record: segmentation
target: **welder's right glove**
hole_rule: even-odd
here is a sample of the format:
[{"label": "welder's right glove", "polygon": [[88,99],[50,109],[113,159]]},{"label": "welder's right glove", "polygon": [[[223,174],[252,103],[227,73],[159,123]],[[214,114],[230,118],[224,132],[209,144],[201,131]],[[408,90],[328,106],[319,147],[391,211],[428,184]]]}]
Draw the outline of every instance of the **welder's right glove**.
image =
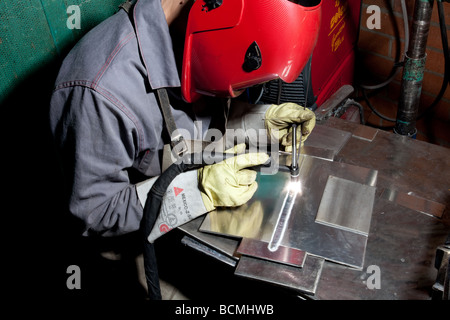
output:
[{"label": "welder's right glove", "polygon": [[297,130],[301,130],[301,134],[297,134],[297,148],[300,148],[303,143],[312,131],[315,126],[316,121],[314,112],[295,103],[283,103],[279,105],[271,105],[265,114],[265,125],[269,136],[273,139],[279,140],[281,144],[285,147],[285,151],[292,152],[292,124],[296,123],[300,125]]},{"label": "welder's right glove", "polygon": [[[199,188],[205,206],[208,211],[212,211],[217,207],[237,207],[249,201],[257,189],[256,175],[256,171],[252,170],[246,168],[264,164],[270,157],[265,153],[246,153],[229,158],[216,164],[206,166],[198,170],[198,176]],[[239,153],[240,149],[245,148],[245,144],[240,144],[232,151]]]}]

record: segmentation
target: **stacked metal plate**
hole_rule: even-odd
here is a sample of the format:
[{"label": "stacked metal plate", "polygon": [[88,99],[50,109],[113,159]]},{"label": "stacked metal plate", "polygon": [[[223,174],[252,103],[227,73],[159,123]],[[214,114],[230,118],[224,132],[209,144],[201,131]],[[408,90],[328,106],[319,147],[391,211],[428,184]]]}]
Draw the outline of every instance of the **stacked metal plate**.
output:
[{"label": "stacked metal plate", "polygon": [[270,282],[303,292],[314,293],[324,260],[331,261],[358,269],[362,269],[376,190],[377,171],[304,155],[300,157],[300,179],[293,184],[289,173],[281,171],[274,175],[258,175],[257,179],[259,187],[252,199],[246,205],[236,208],[227,208],[219,209],[208,214],[201,225],[199,230],[203,232],[234,237],[242,240],[235,253],[240,257],[235,273],[238,275]]}]

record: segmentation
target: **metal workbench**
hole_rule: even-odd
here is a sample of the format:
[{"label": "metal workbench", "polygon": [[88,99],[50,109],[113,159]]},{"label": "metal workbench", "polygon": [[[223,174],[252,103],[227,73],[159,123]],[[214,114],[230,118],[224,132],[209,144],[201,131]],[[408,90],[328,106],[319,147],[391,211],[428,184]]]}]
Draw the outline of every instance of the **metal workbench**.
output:
[{"label": "metal workbench", "polygon": [[[312,154],[327,154],[333,163],[359,167],[377,172],[376,188],[370,222],[370,227],[364,249],[362,265],[358,268],[313,256],[307,258],[302,268],[249,257],[237,253],[241,240],[200,231],[205,217],[200,217],[178,228],[186,234],[182,240],[185,244],[236,268],[236,275],[267,282],[292,289],[300,297],[310,299],[430,299],[438,272],[435,263],[437,248],[444,244],[450,232],[450,149],[336,118],[330,118],[316,126],[304,147]],[[289,281],[281,277],[286,273]],[[339,141],[338,145],[332,141]]]}]

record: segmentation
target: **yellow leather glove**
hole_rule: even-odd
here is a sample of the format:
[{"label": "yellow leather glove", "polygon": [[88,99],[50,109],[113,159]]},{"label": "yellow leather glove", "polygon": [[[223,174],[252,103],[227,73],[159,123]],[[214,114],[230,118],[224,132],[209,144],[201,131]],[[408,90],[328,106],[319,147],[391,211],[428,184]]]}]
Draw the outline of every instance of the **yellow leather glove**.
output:
[{"label": "yellow leather glove", "polygon": [[[265,126],[268,132],[269,137],[278,140],[285,147],[285,151],[290,152],[292,151],[292,124],[296,123],[301,125],[301,142],[300,139],[300,134],[296,134],[298,139],[297,146],[299,148],[307,138],[314,128],[316,121],[314,112],[295,103],[284,103],[279,105],[271,105],[265,114]],[[300,125],[297,129],[300,130]]]},{"label": "yellow leather glove", "polygon": [[[239,155],[227,159],[216,164],[206,166],[198,170],[198,175],[199,187],[204,204],[207,210],[211,211],[218,207],[232,207],[239,206],[247,202],[253,195],[257,188],[257,182],[255,181],[257,173],[253,170],[245,169],[246,168],[263,164],[270,158],[266,153],[248,153]],[[232,149],[235,153],[245,149],[245,144],[241,144]]]}]

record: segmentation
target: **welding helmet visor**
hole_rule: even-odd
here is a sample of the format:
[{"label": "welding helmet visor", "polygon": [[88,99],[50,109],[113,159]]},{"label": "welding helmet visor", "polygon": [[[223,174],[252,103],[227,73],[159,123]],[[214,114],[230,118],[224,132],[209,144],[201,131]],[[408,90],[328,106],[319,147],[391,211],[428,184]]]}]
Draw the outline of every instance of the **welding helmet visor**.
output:
[{"label": "welding helmet visor", "polygon": [[288,83],[293,82],[300,74],[310,57],[317,40],[321,19],[321,0],[196,0],[189,13],[185,42],[182,72],[182,91],[184,99],[188,102],[193,102],[203,95],[222,97],[236,97],[246,88],[279,78]]}]

